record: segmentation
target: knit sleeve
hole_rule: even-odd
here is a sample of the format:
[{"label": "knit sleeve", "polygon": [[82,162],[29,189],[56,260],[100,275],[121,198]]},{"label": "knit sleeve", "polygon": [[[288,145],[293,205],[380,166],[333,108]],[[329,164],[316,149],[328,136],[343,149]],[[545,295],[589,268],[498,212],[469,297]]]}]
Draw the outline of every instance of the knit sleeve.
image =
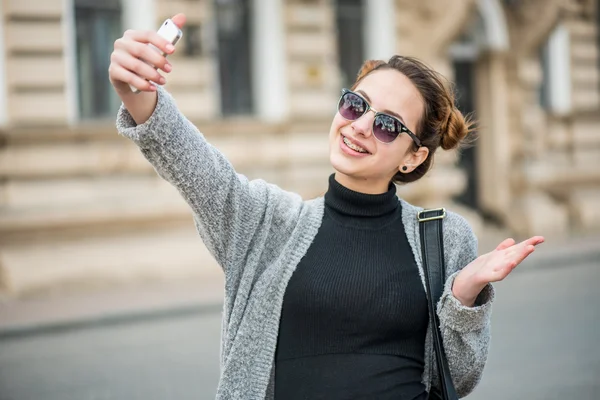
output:
[{"label": "knit sleeve", "polygon": [[477,238],[466,220],[454,213],[449,213],[448,217],[444,224],[444,245],[447,277],[445,287],[437,308],[444,346],[452,378],[460,398],[472,392],[480,381],[489,351],[491,313],[494,296],[494,288],[490,283],[482,290],[473,307],[466,307],[452,295],[452,286],[455,278],[462,269],[477,257]]},{"label": "knit sleeve", "polygon": [[287,193],[273,185],[269,185],[262,181],[251,181],[236,172],[224,155],[211,145],[192,123],[179,111],[172,96],[159,86],[157,105],[151,117],[143,124],[137,125],[125,107],[121,106],[117,116],[117,128],[120,134],[135,142],[160,176],[176,187],[193,211],[195,223],[204,243],[220,265],[224,268],[227,276],[227,269],[242,265],[246,253],[259,230],[269,222],[267,216],[272,219],[276,218],[279,224],[284,224],[286,217],[293,217],[293,213],[299,210],[300,197],[285,196],[285,213],[281,212],[274,216],[272,210],[284,208],[277,203]]}]

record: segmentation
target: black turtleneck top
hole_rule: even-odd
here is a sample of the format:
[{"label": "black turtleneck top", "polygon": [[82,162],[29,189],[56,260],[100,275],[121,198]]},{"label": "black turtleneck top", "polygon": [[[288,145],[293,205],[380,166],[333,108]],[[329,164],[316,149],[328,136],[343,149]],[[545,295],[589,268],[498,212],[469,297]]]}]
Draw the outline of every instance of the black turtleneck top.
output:
[{"label": "black turtleneck top", "polygon": [[384,194],[370,195],[351,191],[337,182],[332,174],[325,198],[325,210],[322,224],[313,242],[290,279],[284,298],[279,331],[275,367],[275,400],[318,399],[337,400],[366,399],[425,400],[427,395],[421,380],[424,367],[424,345],[428,319],[426,297],[411,248],[406,237],[401,217],[402,210],[393,184]]}]

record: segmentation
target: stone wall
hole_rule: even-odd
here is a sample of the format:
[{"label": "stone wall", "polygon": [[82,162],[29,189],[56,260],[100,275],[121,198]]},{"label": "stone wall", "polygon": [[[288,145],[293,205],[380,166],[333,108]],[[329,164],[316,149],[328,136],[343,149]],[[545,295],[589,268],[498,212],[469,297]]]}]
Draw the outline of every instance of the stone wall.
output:
[{"label": "stone wall", "polygon": [[[507,212],[507,222],[512,229],[524,235],[534,232],[562,233],[599,226],[597,213],[592,205],[600,200],[597,189],[600,184],[598,177],[599,164],[597,127],[600,123],[598,102],[599,88],[597,83],[598,69],[597,56],[598,48],[594,38],[594,12],[580,1],[551,1],[546,3],[524,2],[508,11],[513,45],[510,61],[511,101],[512,164],[516,167],[512,175],[512,187],[514,194],[511,200],[511,212]],[[556,113],[549,109],[544,109],[539,101],[542,73],[540,50],[549,34],[560,23],[565,25],[569,34],[572,109],[567,113]]]},{"label": "stone wall", "polygon": [[[0,293],[18,295],[72,286],[82,287],[160,279],[200,279],[220,271],[196,235],[188,207],[173,188],[158,178],[133,144],[116,135],[113,123],[75,123],[72,80],[69,75],[73,44],[66,33],[70,16],[60,0],[5,1],[3,5],[8,120],[0,135]],[[600,229],[600,134],[600,99],[596,12],[594,1],[517,1],[503,7],[510,36],[509,50],[483,50],[476,61],[477,105],[481,126],[479,146],[480,192],[482,208],[519,235]],[[194,56],[174,55],[175,71],[168,77],[168,87],[182,110],[231,161],[238,171],[252,178],[262,178],[309,198],[325,193],[329,172],[327,135],[340,90],[334,4],[327,0],[291,0],[284,3],[286,62],[290,114],[283,121],[267,123],[251,116],[221,120],[215,50],[213,2],[206,0],[155,0],[157,25],[175,10],[186,12],[190,25],[198,25],[202,51]],[[396,0],[397,53],[418,56],[452,79],[452,60],[448,51],[481,4],[481,0],[421,1]],[[543,108],[538,99],[543,75],[538,51],[559,20],[569,29],[573,112],[557,115]],[[434,170],[421,181],[399,189],[399,195],[423,206],[455,206],[451,200],[465,189],[466,173],[457,166],[457,152],[438,152]],[[481,221],[473,210],[462,210],[478,228]]]},{"label": "stone wall", "polygon": [[3,3],[3,16],[5,37],[7,94],[8,100],[8,120],[10,124],[19,125],[64,124],[71,118],[68,100],[67,73],[68,58],[65,49],[69,44],[63,30],[62,19],[64,12],[62,0],[33,0],[29,1],[9,0]]},{"label": "stone wall", "polygon": [[571,140],[562,141],[570,150],[569,155],[572,161],[573,167],[566,181],[574,185],[564,185],[570,189],[559,194],[568,205],[573,228],[586,230],[597,229],[600,225],[600,211],[597,206],[600,202],[600,51],[598,37],[598,1],[584,1],[574,5],[567,16],[566,21],[571,37],[571,53],[573,100],[573,116],[569,124],[569,135]]},{"label": "stone wall", "polygon": [[285,2],[285,12],[287,43],[287,54],[290,101],[290,118],[294,120],[308,119],[312,120],[327,119],[332,116],[339,93],[340,88],[337,70],[337,55],[335,29],[335,16],[330,1],[324,0],[319,0],[307,2],[295,0]]}]

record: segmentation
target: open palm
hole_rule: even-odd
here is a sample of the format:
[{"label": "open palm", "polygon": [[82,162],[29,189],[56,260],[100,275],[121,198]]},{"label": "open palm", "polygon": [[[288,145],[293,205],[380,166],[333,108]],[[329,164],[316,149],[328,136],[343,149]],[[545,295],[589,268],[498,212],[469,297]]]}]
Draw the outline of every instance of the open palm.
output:
[{"label": "open palm", "polygon": [[498,245],[495,250],[480,256],[463,268],[454,281],[453,289],[454,295],[465,304],[472,304],[475,299],[483,287],[489,283],[500,281],[507,277],[527,256],[534,252],[536,246],[544,242],[544,238],[540,236],[535,236],[517,244],[513,239],[507,239]]}]

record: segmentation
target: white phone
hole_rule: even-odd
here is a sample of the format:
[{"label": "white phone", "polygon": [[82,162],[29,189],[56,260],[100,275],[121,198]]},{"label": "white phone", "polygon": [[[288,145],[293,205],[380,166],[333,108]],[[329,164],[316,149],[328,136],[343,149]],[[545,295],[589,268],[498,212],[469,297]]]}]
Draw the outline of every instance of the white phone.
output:
[{"label": "white phone", "polygon": [[[181,30],[171,19],[167,19],[161,26],[157,32],[160,36],[167,40],[170,44],[175,45],[180,40],[183,34]],[[161,55],[166,56],[166,54],[155,46],[151,44],[148,45],[151,47],[161,54]],[[130,84],[130,86],[132,92],[137,93],[141,91]],[[149,63],[149,65],[154,66]]]}]

